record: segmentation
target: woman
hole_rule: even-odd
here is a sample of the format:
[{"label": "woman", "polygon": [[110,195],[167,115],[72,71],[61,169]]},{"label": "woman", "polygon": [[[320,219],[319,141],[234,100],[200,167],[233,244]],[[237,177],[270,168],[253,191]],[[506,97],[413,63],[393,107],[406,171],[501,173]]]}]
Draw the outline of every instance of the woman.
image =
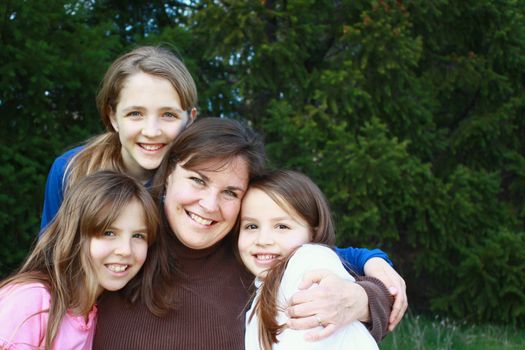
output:
[{"label": "woman", "polygon": [[[156,272],[153,281],[162,293],[167,312],[159,317],[148,311],[144,304],[129,304],[120,293],[108,293],[101,300],[99,307],[100,314],[93,349],[175,349],[244,349],[244,309],[248,302],[253,276],[247,273],[235,257],[233,244],[230,233],[235,229],[242,199],[252,178],[261,174],[264,170],[265,161],[263,144],[257,135],[234,120],[214,118],[205,118],[196,122],[179,135],[155,176],[153,187],[154,195],[160,205],[163,228],[159,234],[159,250],[152,252],[161,263],[150,269]],[[343,296],[360,295],[366,290],[373,306],[384,300],[387,305],[389,297],[375,283],[367,282],[349,284],[339,293]],[[351,307],[349,314],[363,314],[363,320],[368,318],[367,299]],[[372,310],[372,328],[381,325],[386,328],[386,315],[378,319],[376,310]],[[332,323],[331,318],[322,321]],[[339,309],[349,305],[338,305]]]}]

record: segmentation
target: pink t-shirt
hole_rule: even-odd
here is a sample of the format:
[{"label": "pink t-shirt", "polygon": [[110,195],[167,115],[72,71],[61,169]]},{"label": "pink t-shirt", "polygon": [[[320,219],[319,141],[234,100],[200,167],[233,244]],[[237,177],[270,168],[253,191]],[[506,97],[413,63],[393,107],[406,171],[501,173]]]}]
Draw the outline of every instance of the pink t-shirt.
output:
[{"label": "pink t-shirt", "polygon": [[[46,287],[39,283],[27,283],[23,284],[8,285],[0,290],[0,348],[13,349],[44,349],[46,331],[48,319],[48,312],[42,310],[48,310],[50,302],[50,295]],[[83,316],[76,316],[68,312],[63,319],[53,344],[53,349],[70,349],[87,350],[92,348],[93,338],[95,330],[97,310],[95,305],[89,313],[87,323]]]}]

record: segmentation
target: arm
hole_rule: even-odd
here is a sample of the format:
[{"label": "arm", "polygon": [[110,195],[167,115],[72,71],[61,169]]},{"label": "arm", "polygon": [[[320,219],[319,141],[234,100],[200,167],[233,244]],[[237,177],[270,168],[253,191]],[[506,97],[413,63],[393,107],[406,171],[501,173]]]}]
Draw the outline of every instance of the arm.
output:
[{"label": "arm", "polygon": [[393,303],[393,299],[385,285],[378,279],[371,277],[363,276],[357,276],[357,284],[364,288],[367,296],[368,304],[368,320],[359,319],[365,323],[368,329],[378,344],[383,338],[384,338],[388,331],[388,326],[389,318]]},{"label": "arm", "polygon": [[375,249],[371,250],[364,248],[358,248],[352,247],[342,248],[336,247],[335,251],[342,261],[344,261],[349,264],[350,269],[360,275],[364,275],[365,273],[364,269],[365,265],[369,259],[376,258],[380,258],[386,261],[388,264],[393,265],[386,253],[379,249]]},{"label": "arm", "polygon": [[80,146],[72,149],[55,159],[47,176],[41,221],[40,230],[40,234],[44,229],[55,217],[63,200],[63,191],[65,171],[68,163],[72,157],[80,151],[84,146]]},{"label": "arm", "polygon": [[408,306],[406,290],[406,284],[403,278],[388,264],[383,259],[377,258],[373,258],[368,260],[364,267],[365,275],[368,276],[377,278],[387,286],[390,293],[394,298],[394,304],[390,315],[388,330],[393,331],[404,315]]},{"label": "arm", "polygon": [[29,283],[31,284],[9,285],[0,290],[0,332],[0,348],[17,348],[17,346],[26,345],[32,346],[36,349],[43,345],[44,337],[47,325],[48,313],[41,311],[49,309],[49,294],[43,285],[36,283]]},{"label": "arm", "polygon": [[360,275],[364,275],[377,278],[386,285],[390,293],[395,299],[393,309],[389,321],[389,330],[393,331],[404,315],[408,306],[405,281],[392,267],[392,263],[389,259],[387,254],[378,249],[370,250],[362,248],[357,248],[349,247],[347,248],[337,248],[335,249],[340,258],[349,264],[352,271]]}]

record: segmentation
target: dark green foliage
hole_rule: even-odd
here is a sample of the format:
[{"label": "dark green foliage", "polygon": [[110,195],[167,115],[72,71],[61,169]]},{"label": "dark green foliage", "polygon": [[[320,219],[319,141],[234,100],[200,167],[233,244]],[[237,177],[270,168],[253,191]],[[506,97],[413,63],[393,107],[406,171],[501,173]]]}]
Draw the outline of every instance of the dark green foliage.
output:
[{"label": "dark green foliage", "polygon": [[268,0],[236,1],[50,1],[3,2],[0,6],[0,130],[1,144],[0,245],[0,275],[8,273],[22,259],[37,231],[45,177],[53,158],[70,146],[102,130],[94,102],[97,86],[108,64],[121,53],[139,44],[164,43],[182,56],[197,80],[201,115],[220,115],[247,119],[264,134],[273,166],[299,169],[315,179],[330,200],[338,226],[338,244],[380,247],[388,252],[407,281],[412,307],[442,312],[467,320],[525,323],[525,237],[525,17],[523,0],[433,1]]}]

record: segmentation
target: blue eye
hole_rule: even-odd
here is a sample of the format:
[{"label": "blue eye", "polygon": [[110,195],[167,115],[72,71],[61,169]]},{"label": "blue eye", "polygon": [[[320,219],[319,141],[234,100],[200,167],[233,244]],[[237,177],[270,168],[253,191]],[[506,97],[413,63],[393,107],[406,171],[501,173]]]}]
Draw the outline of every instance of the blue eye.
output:
[{"label": "blue eye", "polygon": [[115,234],[113,231],[109,230],[108,230],[106,231],[105,231],[103,235],[107,237],[111,237],[116,235]]},{"label": "blue eye", "polygon": [[171,119],[179,119],[179,116],[176,114],[170,112],[166,112],[162,115],[165,117]]},{"label": "blue eye", "polygon": [[129,112],[126,116],[134,118],[138,118],[142,116],[142,114],[138,111],[133,111]]}]

